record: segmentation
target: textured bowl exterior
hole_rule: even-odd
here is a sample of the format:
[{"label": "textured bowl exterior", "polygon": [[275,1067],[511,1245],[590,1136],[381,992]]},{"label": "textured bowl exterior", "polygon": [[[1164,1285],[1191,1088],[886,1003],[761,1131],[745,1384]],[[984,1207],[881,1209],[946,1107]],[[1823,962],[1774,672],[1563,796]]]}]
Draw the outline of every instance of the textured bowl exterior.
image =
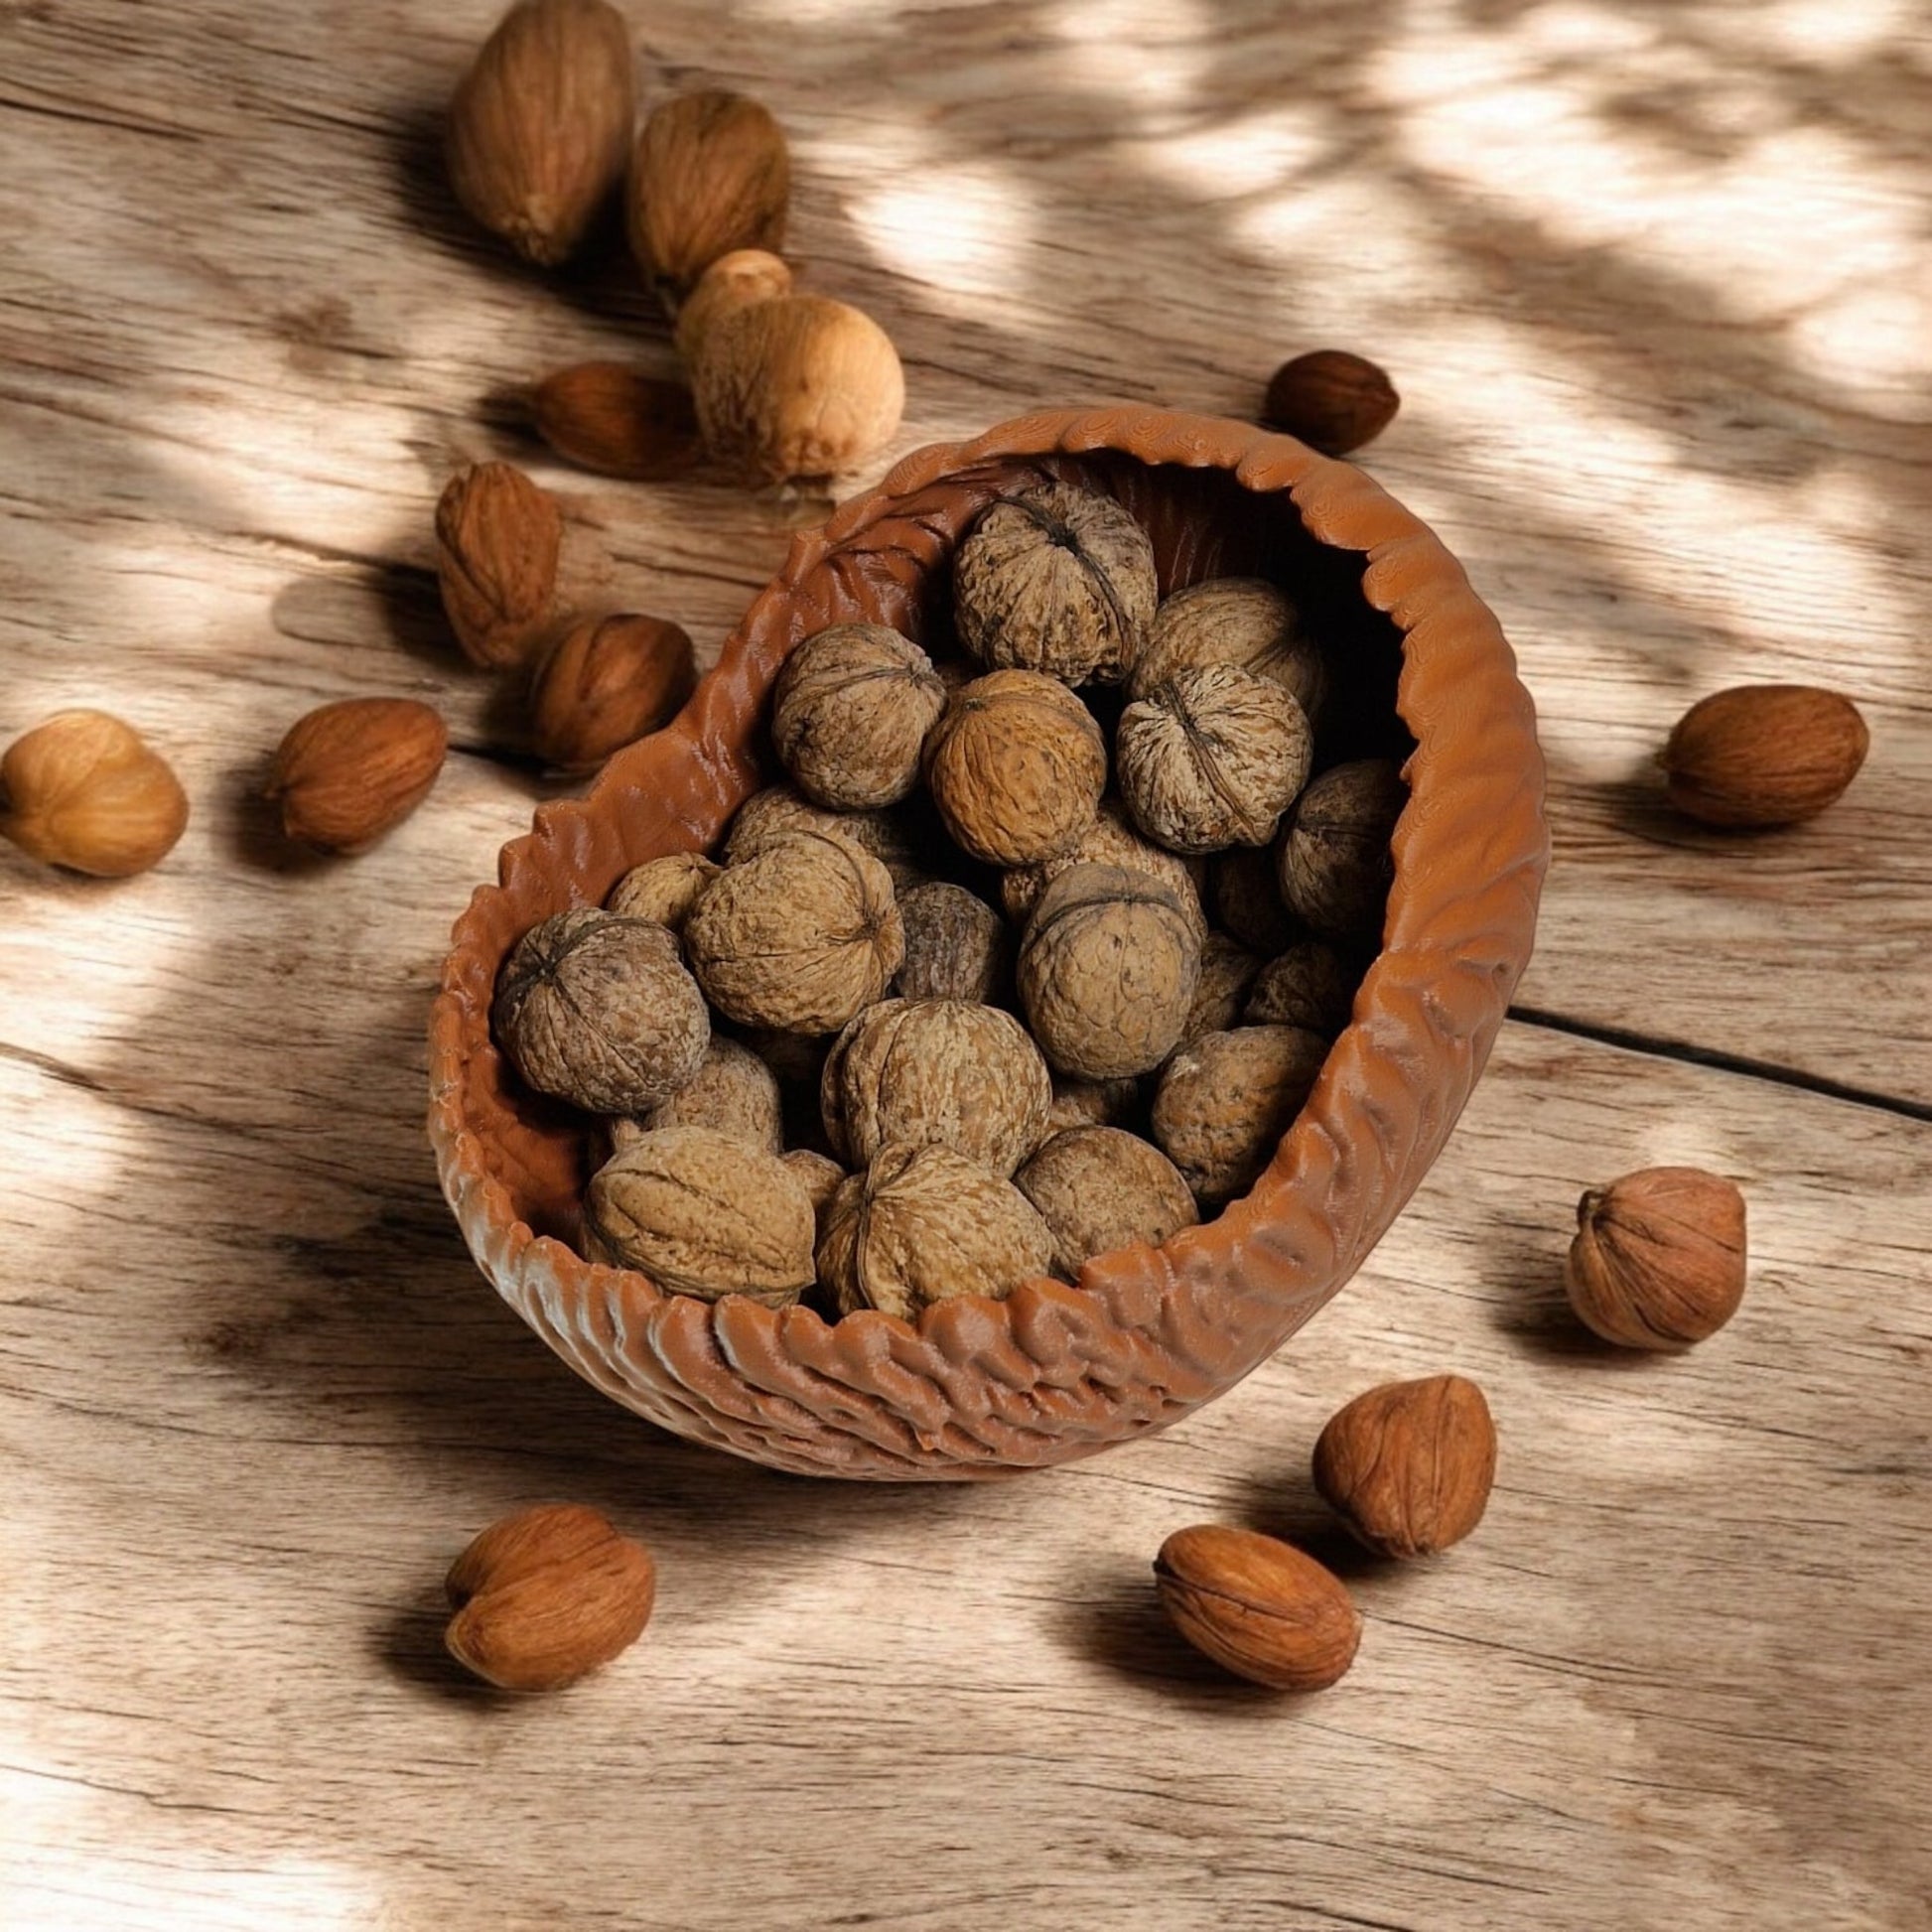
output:
[{"label": "textured bowl exterior", "polygon": [[[1062,1462],[1167,1426],[1245,1377],[1344,1285],[1421,1181],[1470,1093],[1530,950],[1548,844],[1533,711],[1499,627],[1438,538],[1361,473],[1286,437],[1233,421],[1127,406],[1031,414],[961,446],[925,448],[795,545],[678,720],[614,757],[586,797],[545,805],[457,923],[431,1025],[431,1130],[443,1185],[472,1252],[499,1293],[567,1363],[613,1398],[675,1433],[789,1471],[872,1479],[965,1479]],[[1113,491],[1151,529],[1165,593],[1208,576],[1252,573],[1292,542],[1335,551],[1388,633],[1397,712],[1414,740],[1382,949],[1306,1107],[1253,1190],[1206,1225],[1087,1262],[1076,1285],[1030,1281],[1001,1304],[971,1298],[930,1309],[915,1325],[870,1311],[830,1325],[810,1311],[662,1295],[641,1275],[584,1261],[571,1247],[589,1154],[583,1120],[531,1100],[510,1075],[488,1034],[496,966],[523,930],[552,911],[601,900],[621,873],[655,855],[710,846],[739,804],[762,783],[760,713],[781,661],[799,639],[835,621],[879,621],[918,634],[942,608],[950,550],[999,489],[1038,476],[1075,477]]]}]

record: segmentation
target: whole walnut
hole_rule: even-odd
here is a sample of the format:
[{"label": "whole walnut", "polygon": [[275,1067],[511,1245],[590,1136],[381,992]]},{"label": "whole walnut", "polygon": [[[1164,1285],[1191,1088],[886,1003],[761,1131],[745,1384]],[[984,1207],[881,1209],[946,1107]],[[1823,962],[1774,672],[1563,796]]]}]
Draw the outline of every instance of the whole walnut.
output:
[{"label": "whole walnut", "polygon": [[1040,1145],[1059,1133],[1090,1126],[1122,1126],[1133,1120],[1141,1107],[1141,1083],[1133,1077],[1102,1081],[1088,1081],[1055,1074],[1052,1084],[1052,1100],[1048,1110]]},{"label": "whole walnut", "polygon": [[1309,1096],[1330,1045],[1318,1035],[1292,1027],[1244,1027],[1200,1036],[1175,1054],[1164,1074],[1153,1106],[1153,1134],[1203,1204],[1220,1204],[1249,1189],[1262,1173]]},{"label": "whole walnut", "polygon": [[1106,777],[1106,744],[1090,712],[1064,684],[1034,671],[998,670],[963,687],[950,701],[927,746],[925,776],[950,836],[972,856],[1002,866],[1030,865],[1064,852],[1093,824]]},{"label": "whole walnut", "polygon": [[1172,892],[1149,876],[1115,867],[1086,865],[1070,868],[1043,891],[1023,938],[1018,969],[1019,994],[1034,1033],[1051,1064],[1062,1071],[1094,1079],[1117,1078],[1149,1070],[1169,1056],[1180,1037],[1197,983],[1201,940]]},{"label": "whole walnut", "polygon": [[886,1144],[944,1144],[1005,1176],[1039,1143],[1051,1097],[1050,1075],[1036,1045],[1013,1016],[996,1008],[953,1000],[893,1000],[872,1007],[852,1021],[828,1055],[821,1084],[825,1128],[835,1150],[861,1168]]},{"label": "whole walnut", "polygon": [[1210,932],[1202,943],[1200,966],[1194,995],[1181,1035],[1182,1044],[1209,1033],[1225,1031],[1240,1023],[1244,1003],[1264,964],[1259,958],[1224,933]]},{"label": "whole walnut", "polygon": [[814,1280],[815,1215],[805,1184],[779,1158],[706,1126],[680,1126],[640,1135],[593,1176],[586,1199],[586,1222],[594,1258],[640,1271],[662,1290],[712,1301],[739,1294],[773,1308],[794,1304]]},{"label": "whole walnut", "polygon": [[788,784],[764,788],[748,799],[735,816],[722,854],[727,865],[738,864],[772,835],[806,830],[834,832],[851,840],[886,867],[897,892],[925,882],[929,875],[923,862],[927,856],[909,825],[897,815],[884,811],[835,811],[810,803]]},{"label": "whole walnut", "polygon": [[1305,930],[1282,897],[1277,851],[1269,848],[1236,847],[1215,856],[1210,864],[1208,896],[1216,922],[1264,960],[1278,955],[1306,934]]},{"label": "whole walnut", "polygon": [[1183,910],[1203,932],[1207,924],[1200,907],[1198,874],[1203,862],[1184,858],[1141,836],[1118,798],[1103,799],[1093,824],[1062,854],[1039,863],[1007,871],[1001,881],[1003,902],[1009,918],[1025,923],[1046,884],[1074,864],[1099,862],[1149,874],[1176,893]]},{"label": "whole walnut", "polygon": [[934,1303],[970,1294],[1002,1300],[1023,1282],[1047,1274],[1052,1261],[1053,1237],[1038,1213],[1011,1182],[945,1146],[884,1148],[864,1173],[848,1176],[832,1197],[818,1251],[819,1278],[834,1294],[841,1314],[871,1308],[910,1321]]},{"label": "whole walnut", "polygon": [[776,754],[800,791],[817,804],[839,810],[871,809],[897,802],[917,785],[924,740],[946,704],[946,691],[922,649],[883,623],[836,624],[800,642],[786,660],[774,686],[771,728]]},{"label": "whole walnut", "polygon": [[783,1152],[780,1093],[774,1074],[752,1050],[736,1041],[714,1035],[694,1076],[677,1092],[639,1118],[614,1120],[611,1124],[612,1151],[620,1152],[646,1132],[685,1126],[710,1128],[774,1156]]},{"label": "whole walnut", "polygon": [[1119,784],[1135,821],[1148,836],[1175,851],[1197,853],[1267,843],[1307,777],[1311,758],[1311,737],[1301,707],[1281,684],[1239,667],[1218,664],[1178,671],[1124,711],[1115,740]]},{"label": "whole walnut", "polygon": [[1182,1176],[1163,1153],[1142,1139],[1112,1127],[1095,1126],[1063,1132],[1046,1141],[1015,1176],[1015,1183],[1042,1216],[1054,1238],[1053,1268],[1070,1281],[1076,1279],[1080,1265],[1093,1256],[1140,1244],[1159,1248],[1177,1230],[1198,1222],[1198,1210]]},{"label": "whole walnut", "polygon": [[835,833],[805,831],[761,843],[707,890],[684,927],[685,949],[698,982],[717,1011],[741,1025],[809,1034],[833,1032],[881,997],[902,960],[902,931],[890,876],[882,865],[848,839]]},{"label": "whole walnut", "polygon": [[699,988],[680,960],[677,939],[660,924],[586,908],[555,914],[527,932],[511,952],[499,974],[491,1021],[497,1041],[529,1086],[600,1114],[633,1114],[654,1105],[682,1087],[697,1072],[710,1037],[709,1017]]},{"label": "whole walnut", "polygon": [[793,1149],[782,1156],[783,1164],[804,1186],[810,1198],[820,1226],[838,1187],[847,1177],[846,1170],[830,1157],[813,1149]]},{"label": "whole walnut", "polygon": [[1241,1015],[1247,1025],[1289,1025],[1331,1038],[1347,1027],[1360,975],[1335,949],[1317,940],[1296,943],[1261,969]]},{"label": "whole walnut", "polygon": [[1156,608],[1158,587],[1151,541],[1143,528],[1111,496],[1063,483],[1045,483],[995,502],[984,511],[956,554],[953,576],[957,624],[966,647],[991,668],[1040,671],[1068,683],[1121,681],[1134,660]]},{"label": "whole walnut", "polygon": [[625,874],[608,896],[608,910],[622,916],[650,919],[678,933],[701,896],[724,869],[700,853],[680,852],[651,860]]},{"label": "whole walnut", "polygon": [[965,888],[942,881],[915,887],[898,899],[905,940],[904,956],[896,990],[906,999],[992,1002],[1006,992],[1012,977],[1013,936],[998,912]]},{"label": "whole walnut", "polygon": [[1287,689],[1311,723],[1319,717],[1330,684],[1326,659],[1305,628],[1295,603],[1276,586],[1257,578],[1210,579],[1173,594],[1159,607],[1128,685],[1132,698],[1146,697],[1181,670],[1216,663],[1229,664],[1273,679]]},{"label": "whole walnut", "polygon": [[1379,937],[1395,867],[1389,840],[1409,795],[1396,762],[1386,759],[1366,759],[1337,764],[1315,778],[1298,800],[1279,854],[1281,890],[1290,907],[1320,935],[1369,942]]}]

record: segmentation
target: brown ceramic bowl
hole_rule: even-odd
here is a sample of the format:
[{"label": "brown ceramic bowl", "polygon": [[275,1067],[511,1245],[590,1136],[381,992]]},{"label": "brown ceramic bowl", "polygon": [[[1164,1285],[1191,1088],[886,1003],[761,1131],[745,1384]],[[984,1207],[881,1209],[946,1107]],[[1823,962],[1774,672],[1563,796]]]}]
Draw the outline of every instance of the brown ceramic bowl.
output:
[{"label": "brown ceramic bowl", "polygon": [[[793,548],[678,720],[613,758],[586,797],[545,805],[457,923],[431,1025],[431,1128],[443,1184],[472,1252],[495,1288],[564,1360],[608,1395],[673,1432],[783,1469],[867,1479],[967,1479],[1061,1462],[1167,1426],[1233,1385],[1271,1354],[1349,1279],[1429,1169],[1470,1092],[1529,951],[1548,847],[1533,710],[1498,625],[1437,537],[1364,476],[1288,438],[1229,420],[1120,407],[1029,415],[961,446],[922,450]],[[490,1040],[489,1010],[497,966],[523,930],[558,909],[600,902],[624,871],[659,854],[711,846],[740,802],[768,778],[760,720],[767,688],[792,644],[831,622],[866,619],[939,635],[952,548],[997,491],[1044,472],[1112,490],[1151,530],[1165,592],[1214,575],[1276,574],[1311,601],[1355,721],[1326,755],[1406,754],[1411,798],[1398,826],[1384,942],[1309,1102],[1251,1194],[1161,1248],[1121,1251],[1089,1261],[1074,1288],[1042,1278],[998,1304],[972,1297],[930,1309],[915,1325],[870,1311],[830,1324],[812,1311],[663,1295],[642,1275],[585,1261],[569,1244],[591,1157],[587,1123],[524,1092]]]}]

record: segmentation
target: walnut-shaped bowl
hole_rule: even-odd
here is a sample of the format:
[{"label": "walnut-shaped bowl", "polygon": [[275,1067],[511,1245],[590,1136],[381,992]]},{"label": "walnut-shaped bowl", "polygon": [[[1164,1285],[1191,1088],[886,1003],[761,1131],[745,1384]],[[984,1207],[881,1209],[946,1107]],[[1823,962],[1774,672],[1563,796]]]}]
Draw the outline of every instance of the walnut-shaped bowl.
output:
[{"label": "walnut-shaped bowl", "polygon": [[[1228,420],[1120,406],[1028,415],[960,446],[923,449],[792,549],[677,721],[613,758],[585,797],[544,805],[457,923],[431,1025],[431,1129],[444,1187],[472,1252],[497,1291],[576,1371],[619,1402],[675,1433],[786,1470],[873,1479],[965,1479],[1062,1462],[1169,1425],[1245,1377],[1346,1283],[1427,1172],[1470,1093],[1530,949],[1548,844],[1533,710],[1499,626],[1437,537],[1365,476],[1287,437]],[[1336,682],[1322,713],[1320,758],[1401,757],[1410,794],[1398,826],[1382,943],[1310,1098],[1256,1185],[1203,1226],[1086,1262],[1074,1286],[1039,1278],[997,1303],[969,1297],[928,1310],[915,1325],[870,1310],[831,1323],[809,1310],[666,1295],[640,1274],[585,1261],[572,1245],[598,1130],[524,1090],[491,1041],[488,1011],[498,966],[521,933],[548,914],[602,900],[621,874],[656,855],[711,847],[739,803],[769,779],[762,717],[776,671],[798,640],[837,621],[882,621],[923,638],[947,634],[950,555],[981,509],[1002,490],[1048,476],[1110,490],[1151,532],[1164,594],[1213,576],[1268,576],[1293,589],[1323,641]]]}]

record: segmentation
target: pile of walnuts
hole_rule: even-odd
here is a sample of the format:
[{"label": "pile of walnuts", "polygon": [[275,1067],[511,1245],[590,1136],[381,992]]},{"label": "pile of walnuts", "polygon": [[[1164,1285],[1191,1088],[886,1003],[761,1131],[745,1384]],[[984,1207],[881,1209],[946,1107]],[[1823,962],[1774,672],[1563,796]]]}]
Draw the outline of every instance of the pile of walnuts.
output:
[{"label": "pile of walnuts", "polygon": [[602,1116],[606,1158],[584,1201],[584,1248],[679,1294],[906,1316],[961,1294],[1000,1298],[1039,1274],[1074,1280],[1089,1257],[1136,1243],[1157,1245],[1251,1187],[1307,1098],[1378,940],[1405,784],[1392,760],[1316,763],[1330,669],[1290,595],[1262,579],[1211,579],[1160,601],[1149,535],[1110,495],[1045,482],[995,501],[956,551],[952,578],[960,662],[878,623],[842,623],[801,641],[775,681],[768,724],[786,779],[744,804],[715,858],[688,852],[654,860],[620,881],[607,906],[559,913],[527,933],[502,967],[493,1014],[496,1038],[528,1086]]}]

